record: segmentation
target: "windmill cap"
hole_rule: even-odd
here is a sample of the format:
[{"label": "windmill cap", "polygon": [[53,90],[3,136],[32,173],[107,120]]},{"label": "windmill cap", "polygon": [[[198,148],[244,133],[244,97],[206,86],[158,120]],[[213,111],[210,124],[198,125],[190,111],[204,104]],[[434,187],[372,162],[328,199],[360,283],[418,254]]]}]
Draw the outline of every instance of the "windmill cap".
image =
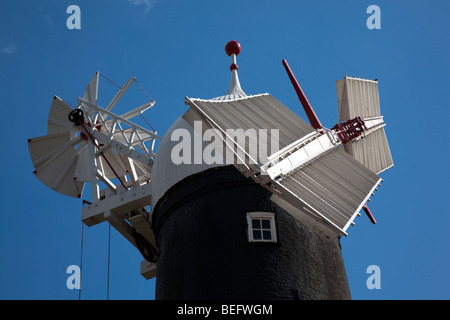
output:
[{"label": "windmill cap", "polygon": [[225,51],[227,55],[231,56],[232,54],[239,55],[239,54],[241,50],[241,46],[238,41],[232,40],[227,43],[225,47]]}]

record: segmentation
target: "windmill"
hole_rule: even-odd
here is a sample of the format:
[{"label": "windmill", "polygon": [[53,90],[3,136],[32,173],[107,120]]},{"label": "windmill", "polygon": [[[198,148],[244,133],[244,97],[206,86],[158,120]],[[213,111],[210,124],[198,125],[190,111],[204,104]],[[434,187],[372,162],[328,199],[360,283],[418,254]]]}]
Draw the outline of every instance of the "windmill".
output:
[{"label": "windmill", "polygon": [[[149,214],[145,208],[150,204],[151,187],[149,183],[151,176],[151,168],[155,155],[154,150],[155,142],[162,138],[155,133],[129,121],[153,106],[156,102],[151,100],[142,105],[119,116],[111,111],[132,84],[137,78],[130,78],[119,90],[107,106],[103,108],[97,105],[100,72],[96,73],[86,88],[83,97],[78,98],[78,105],[74,108],[56,95],[53,99],[48,118],[47,135],[28,140],[30,155],[35,169],[34,174],[42,182],[53,190],[72,197],[81,198],[84,190],[85,183],[89,182],[91,186],[91,201],[84,201],[90,205],[83,208],[82,220],[86,225],[90,226],[106,220],[142,252],[147,262],[143,267],[150,272],[156,268],[149,262],[154,260],[154,239],[149,226]],[[106,187],[100,191],[100,186]]]},{"label": "windmill", "polygon": [[[248,95],[241,89],[236,58],[242,51],[239,42],[231,41],[224,48],[231,61],[231,77],[229,89],[225,95],[209,99],[185,97],[186,112],[178,118],[162,137],[128,120],[154,105],[153,100],[121,116],[116,115],[110,111],[134,80],[130,79],[119,91],[105,109],[97,105],[98,72],[92,79],[74,110],[56,96],[51,106],[47,136],[29,140],[30,154],[36,169],[35,174],[44,184],[64,194],[81,198],[84,183],[91,183],[92,202],[82,209],[82,221],[88,226],[107,221],[142,252],[141,274],[148,279],[156,276],[156,299],[236,298],[273,299],[346,299],[350,297],[339,241],[363,209],[372,221],[376,222],[366,203],[382,181],[379,174],[393,165],[384,129],[385,124],[380,113],[377,81],[349,77],[336,81],[340,122],[329,130],[322,125],[285,60],[283,64],[309,120],[309,124],[268,93]],[[181,144],[188,161],[174,161]],[[257,132],[258,146],[253,145],[251,134]],[[156,139],[160,141],[156,154],[154,148]]]}]

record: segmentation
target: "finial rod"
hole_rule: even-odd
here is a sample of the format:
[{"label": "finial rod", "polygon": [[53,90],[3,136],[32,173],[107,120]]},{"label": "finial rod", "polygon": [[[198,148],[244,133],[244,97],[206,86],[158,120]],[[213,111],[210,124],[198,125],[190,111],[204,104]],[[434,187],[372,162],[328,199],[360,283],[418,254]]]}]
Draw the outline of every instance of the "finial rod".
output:
[{"label": "finial rod", "polygon": [[225,51],[227,55],[231,57],[231,63],[230,68],[231,74],[230,87],[227,93],[227,95],[231,94],[245,96],[245,94],[241,88],[238,76],[237,74],[238,68],[236,60],[237,55],[241,52],[241,46],[238,41],[232,40],[227,43],[225,47]]}]

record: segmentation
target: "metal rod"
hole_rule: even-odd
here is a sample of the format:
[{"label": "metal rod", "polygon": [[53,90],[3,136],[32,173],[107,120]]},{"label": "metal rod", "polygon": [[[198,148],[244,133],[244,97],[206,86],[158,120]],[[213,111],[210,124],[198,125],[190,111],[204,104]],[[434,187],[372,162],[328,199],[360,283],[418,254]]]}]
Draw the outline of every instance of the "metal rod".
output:
[{"label": "metal rod", "polygon": [[366,214],[372,223],[375,224],[377,223],[368,206],[367,205],[366,203],[363,207],[363,209]]},{"label": "metal rod", "polygon": [[[100,151],[100,155],[104,158],[110,168],[113,172],[114,174],[121,184],[125,189],[125,190],[129,190],[128,189],[119,176],[107,158],[103,153],[104,152]],[[91,140],[94,145],[97,149],[98,150],[100,150],[100,148],[95,141],[95,139],[90,132],[89,132],[84,123],[81,122],[81,124],[84,130]]]},{"label": "metal rod", "polygon": [[282,60],[283,66],[284,66],[294,88],[303,107],[311,125],[314,129],[319,129],[323,128],[322,124],[318,118],[300,86],[288,64],[286,60],[284,59]]}]

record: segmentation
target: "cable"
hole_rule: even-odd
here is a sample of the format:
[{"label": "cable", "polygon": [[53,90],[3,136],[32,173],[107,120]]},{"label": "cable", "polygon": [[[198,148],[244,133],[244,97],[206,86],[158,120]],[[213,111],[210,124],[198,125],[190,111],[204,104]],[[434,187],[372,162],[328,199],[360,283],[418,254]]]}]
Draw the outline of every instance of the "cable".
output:
[{"label": "cable", "polygon": [[103,74],[99,73],[100,76],[107,80],[114,85],[120,89],[121,89],[121,87],[105,76]]},{"label": "cable", "polygon": [[[150,96],[144,88],[138,81],[139,80],[135,79],[134,82],[136,82],[141,89],[148,98],[150,100],[152,100]],[[120,89],[122,88],[122,87],[118,85],[110,79],[104,75],[100,73],[99,74],[99,75]],[[140,113],[140,114],[147,124],[152,128],[153,132],[156,132],[151,124],[143,117],[142,113]],[[73,105],[68,102],[63,100],[65,102],[73,106],[74,107]]]},{"label": "cable", "polygon": [[77,107],[71,103],[63,99],[61,99],[62,101],[76,109]]},{"label": "cable", "polygon": [[[80,262],[80,286],[78,300],[81,300],[82,285],[81,284],[82,280],[82,276],[83,258],[83,251],[84,233],[84,224],[85,223],[81,222],[81,245]],[[84,207],[84,203],[83,201],[83,205]]]},{"label": "cable", "polygon": [[140,87],[147,96],[149,99],[150,100],[152,100],[149,95],[146,91],[136,79],[135,81]]},{"label": "cable", "polygon": [[107,272],[107,300],[109,300],[109,291],[110,273],[110,244],[111,236],[110,238],[111,232],[111,225],[112,224],[108,223],[108,255]]},{"label": "cable", "polygon": [[157,132],[155,130],[151,125],[145,118],[142,113],[143,112],[139,112],[139,113],[144,120],[151,128],[153,132]]},{"label": "cable", "polygon": [[[146,95],[149,99],[150,100],[152,100],[148,93],[147,92],[140,83],[136,80],[135,81],[142,90]],[[146,123],[150,126],[154,133],[155,132],[156,132],[152,125],[145,119],[141,112],[139,113]]]}]

